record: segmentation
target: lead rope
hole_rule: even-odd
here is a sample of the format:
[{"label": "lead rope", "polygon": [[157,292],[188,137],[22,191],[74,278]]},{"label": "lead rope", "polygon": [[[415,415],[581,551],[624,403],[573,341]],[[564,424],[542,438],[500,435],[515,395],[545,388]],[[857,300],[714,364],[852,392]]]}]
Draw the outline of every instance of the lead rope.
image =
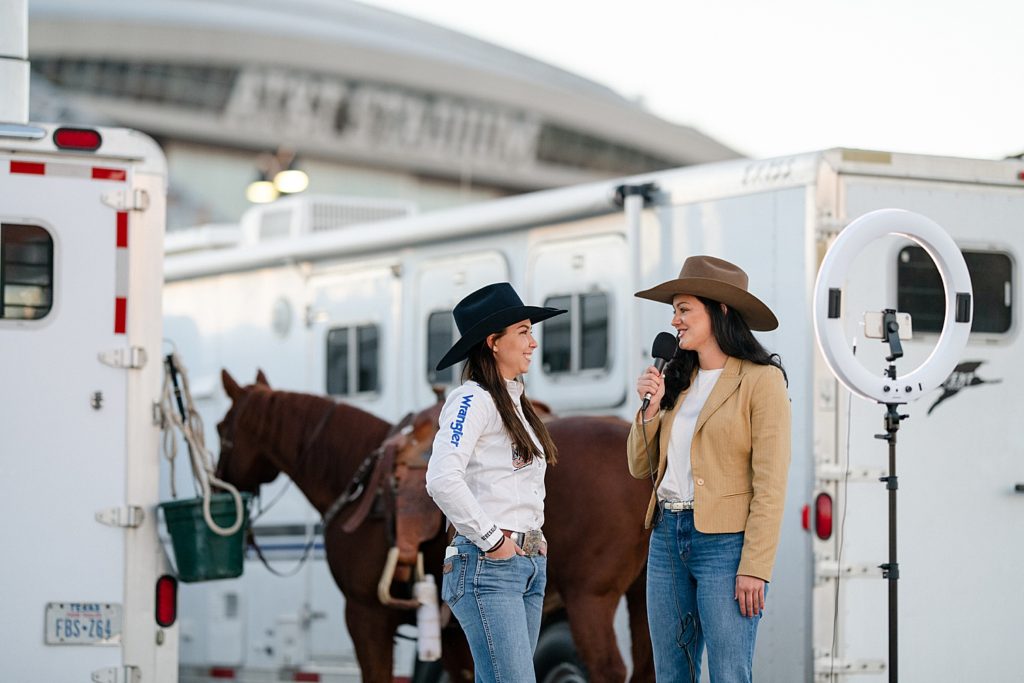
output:
[{"label": "lead rope", "polygon": [[[160,405],[162,416],[163,441],[161,449],[171,468],[171,495],[177,497],[174,482],[174,465],[177,452],[177,440],[174,433],[175,428],[182,434],[188,448],[194,480],[197,484],[203,501],[203,515],[209,529],[221,537],[235,534],[241,527],[244,515],[243,502],[238,490],[232,485],[216,477],[211,453],[205,446],[202,418],[195,409],[190,389],[187,372],[176,352],[172,351],[165,359],[165,370]],[[228,527],[221,527],[213,520],[210,510],[210,500],[213,486],[227,491],[233,498],[236,514],[234,523]]]}]

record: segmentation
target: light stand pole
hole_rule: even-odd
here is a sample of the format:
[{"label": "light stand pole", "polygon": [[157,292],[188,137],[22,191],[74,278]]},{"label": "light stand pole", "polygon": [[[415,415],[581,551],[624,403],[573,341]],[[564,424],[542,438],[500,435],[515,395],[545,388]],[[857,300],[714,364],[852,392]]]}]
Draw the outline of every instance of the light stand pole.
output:
[{"label": "light stand pole", "polygon": [[888,562],[880,566],[883,578],[888,579],[889,683],[896,683],[898,679],[898,609],[898,591],[899,567],[897,559],[897,492],[898,486],[896,472],[896,436],[900,421],[909,416],[897,414],[897,404],[886,404],[887,410],[884,420],[886,433],[875,435],[876,438],[888,441],[889,447],[889,475],[879,479],[886,484],[888,492],[889,522],[889,549]]},{"label": "light stand pole", "polygon": [[[879,479],[886,484],[888,495],[889,518],[888,523],[888,543],[889,547],[888,562],[880,566],[883,578],[888,580],[889,683],[898,683],[898,590],[899,568],[897,557],[897,498],[898,482],[896,472],[896,452],[897,434],[901,421],[909,416],[898,414],[898,403],[884,403],[887,409],[884,419],[885,434],[876,434],[875,438],[888,441],[889,464],[888,475]],[[885,358],[890,364],[885,374],[892,379],[896,379],[895,360],[902,357],[903,353],[899,338],[899,326],[894,309],[884,309],[883,314],[883,341],[890,345],[890,355]]]}]

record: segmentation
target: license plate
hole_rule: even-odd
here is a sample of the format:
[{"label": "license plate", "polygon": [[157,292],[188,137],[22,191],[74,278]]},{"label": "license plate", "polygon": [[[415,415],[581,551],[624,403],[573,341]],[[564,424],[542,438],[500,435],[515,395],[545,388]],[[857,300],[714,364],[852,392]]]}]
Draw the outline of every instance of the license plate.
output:
[{"label": "license plate", "polygon": [[122,623],[122,608],[120,604],[104,603],[94,603],[50,602],[45,607],[45,644],[50,645],[117,645],[121,643]]}]

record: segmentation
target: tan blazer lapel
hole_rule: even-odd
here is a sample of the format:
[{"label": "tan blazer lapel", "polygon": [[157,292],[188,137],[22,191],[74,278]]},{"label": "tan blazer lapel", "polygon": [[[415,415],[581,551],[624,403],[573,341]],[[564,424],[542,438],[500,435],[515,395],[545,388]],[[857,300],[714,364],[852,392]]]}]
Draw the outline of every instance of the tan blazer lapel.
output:
[{"label": "tan blazer lapel", "polygon": [[732,357],[728,357],[724,369],[702,409],[698,417],[694,432],[695,436],[707,420],[729,397],[738,387],[740,383],[740,370],[742,366],[742,361]]}]

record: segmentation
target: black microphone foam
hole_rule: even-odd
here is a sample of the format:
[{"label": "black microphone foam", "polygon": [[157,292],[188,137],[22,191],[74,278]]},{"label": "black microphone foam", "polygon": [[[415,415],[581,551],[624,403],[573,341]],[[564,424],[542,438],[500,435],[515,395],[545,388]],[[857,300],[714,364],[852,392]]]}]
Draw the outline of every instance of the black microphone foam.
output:
[{"label": "black microphone foam", "polygon": [[663,360],[665,364],[673,357],[678,347],[678,341],[676,335],[665,332],[661,332],[655,338],[652,347],[652,352],[651,354],[653,358]]},{"label": "black microphone foam", "polygon": [[[660,373],[674,355],[678,347],[677,337],[671,333],[661,332],[655,338],[652,347],[652,356],[654,359],[654,366]],[[645,413],[650,403],[651,396],[649,393],[644,395],[641,411]]]}]

